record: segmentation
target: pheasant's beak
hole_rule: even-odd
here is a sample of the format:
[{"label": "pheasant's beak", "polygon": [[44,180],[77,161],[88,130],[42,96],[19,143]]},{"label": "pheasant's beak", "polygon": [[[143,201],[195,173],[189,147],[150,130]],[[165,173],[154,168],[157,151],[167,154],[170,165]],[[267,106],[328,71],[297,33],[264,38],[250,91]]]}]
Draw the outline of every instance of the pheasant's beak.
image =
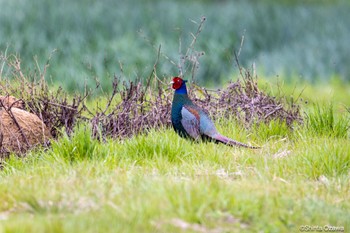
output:
[{"label": "pheasant's beak", "polygon": [[174,84],[174,83],[173,79],[169,84],[170,85]]}]

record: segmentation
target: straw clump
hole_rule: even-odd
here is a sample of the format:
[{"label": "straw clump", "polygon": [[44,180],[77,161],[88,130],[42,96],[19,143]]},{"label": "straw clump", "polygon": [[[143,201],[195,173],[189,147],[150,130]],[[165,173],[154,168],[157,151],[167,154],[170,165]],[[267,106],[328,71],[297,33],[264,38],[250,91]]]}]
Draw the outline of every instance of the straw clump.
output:
[{"label": "straw clump", "polygon": [[40,144],[46,144],[51,137],[51,133],[40,118],[36,115],[17,107],[22,107],[23,101],[19,100],[14,97],[10,96],[0,96],[0,146],[1,150],[0,157],[4,157],[10,153],[20,154],[24,153],[30,149]]}]

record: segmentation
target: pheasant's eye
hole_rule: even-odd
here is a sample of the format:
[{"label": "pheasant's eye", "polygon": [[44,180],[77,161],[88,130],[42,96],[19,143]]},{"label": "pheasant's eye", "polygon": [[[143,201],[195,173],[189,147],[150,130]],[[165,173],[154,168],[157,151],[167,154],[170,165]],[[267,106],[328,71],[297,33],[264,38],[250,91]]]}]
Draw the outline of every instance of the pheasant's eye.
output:
[{"label": "pheasant's eye", "polygon": [[182,86],[183,80],[181,78],[177,77],[173,78],[173,86],[172,84],[173,89],[178,89]]}]

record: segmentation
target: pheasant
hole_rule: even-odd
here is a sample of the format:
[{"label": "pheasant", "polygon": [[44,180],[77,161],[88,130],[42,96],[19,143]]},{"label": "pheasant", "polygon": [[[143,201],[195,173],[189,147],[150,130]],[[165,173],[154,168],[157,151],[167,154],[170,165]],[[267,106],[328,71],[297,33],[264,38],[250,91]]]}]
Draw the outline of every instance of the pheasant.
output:
[{"label": "pheasant", "polygon": [[172,125],[177,134],[178,134],[182,137],[191,139],[196,140],[206,140],[213,141],[217,143],[222,143],[231,146],[236,146],[254,149],[258,149],[259,147],[251,146],[234,140],[224,136],[220,134],[206,112],[198,106],[194,104],[188,96],[187,91],[186,84],[187,80],[184,80],[179,77],[174,77],[171,83],[172,87],[175,91],[172,104],[171,117]]}]

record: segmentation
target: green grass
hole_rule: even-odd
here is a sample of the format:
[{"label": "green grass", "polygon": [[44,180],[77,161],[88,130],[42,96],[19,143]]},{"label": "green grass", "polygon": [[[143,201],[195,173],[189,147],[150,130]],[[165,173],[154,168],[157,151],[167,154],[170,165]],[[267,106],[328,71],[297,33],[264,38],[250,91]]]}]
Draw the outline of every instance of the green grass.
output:
[{"label": "green grass", "polygon": [[307,124],[309,131],[313,132],[319,135],[325,135],[330,137],[334,136],[335,137],[347,137],[347,133],[349,128],[349,117],[344,115],[337,117],[340,119],[336,120],[334,114],[333,105],[331,104],[328,106],[321,106],[318,104],[314,104],[312,112],[308,113],[306,118]]},{"label": "green grass", "polygon": [[241,141],[264,146],[261,150],[234,148],[212,143],[194,143],[180,138],[170,129],[150,130],[147,135],[139,135],[127,140],[109,140],[103,144],[89,137],[89,129],[83,125],[79,126],[71,138],[64,137],[52,143],[52,148],[46,151],[33,151],[25,158],[12,157],[6,161],[0,175],[0,232],[183,232],[298,232],[301,225],[318,226],[332,225],[344,227],[346,233],[350,228],[349,218],[350,198],[350,147],[348,122],[344,123],[350,116],[341,114],[330,105],[321,105],[311,108],[306,108],[309,124],[296,126],[292,132],[278,122],[253,128],[250,133],[235,122],[221,119],[217,122],[218,128],[224,134]]}]

